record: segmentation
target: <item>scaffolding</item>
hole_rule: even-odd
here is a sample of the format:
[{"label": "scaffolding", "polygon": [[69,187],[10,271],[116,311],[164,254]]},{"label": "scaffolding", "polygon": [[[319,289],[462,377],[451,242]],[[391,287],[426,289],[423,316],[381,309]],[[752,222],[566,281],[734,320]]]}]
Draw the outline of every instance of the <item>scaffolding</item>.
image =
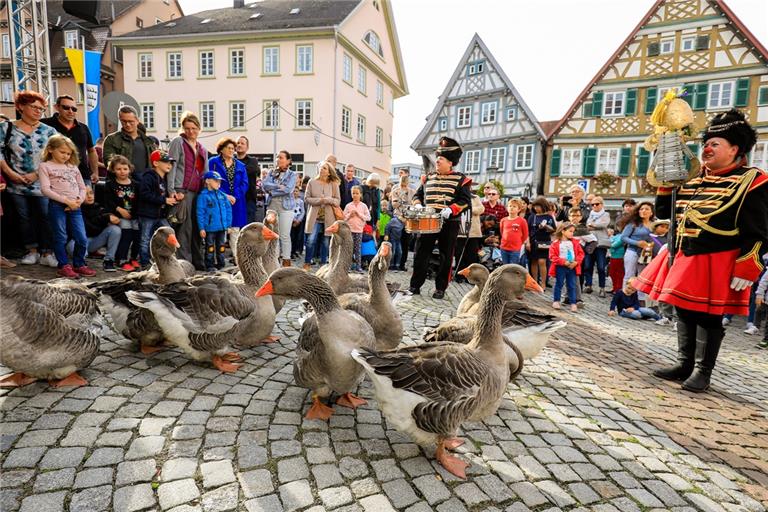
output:
[{"label": "scaffolding", "polygon": [[11,58],[11,69],[14,91],[27,90],[39,92],[44,95],[50,107],[52,86],[46,2],[42,0],[8,0],[6,4],[7,17],[9,26]]}]

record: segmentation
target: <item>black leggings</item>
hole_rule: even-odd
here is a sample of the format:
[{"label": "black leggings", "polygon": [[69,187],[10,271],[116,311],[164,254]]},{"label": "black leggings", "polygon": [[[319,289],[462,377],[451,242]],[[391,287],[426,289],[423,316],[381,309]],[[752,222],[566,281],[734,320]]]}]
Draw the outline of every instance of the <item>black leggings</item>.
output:
[{"label": "black leggings", "polygon": [[140,230],[128,229],[121,229],[121,236],[115,258],[118,263],[123,262],[127,260],[129,246],[131,250],[131,259],[138,260],[140,245]]}]

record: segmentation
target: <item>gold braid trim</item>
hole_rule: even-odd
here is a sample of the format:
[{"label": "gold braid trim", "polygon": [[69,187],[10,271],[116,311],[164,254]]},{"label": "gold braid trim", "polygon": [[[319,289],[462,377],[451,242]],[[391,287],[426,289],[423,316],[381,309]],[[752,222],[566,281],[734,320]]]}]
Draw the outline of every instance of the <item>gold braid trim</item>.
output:
[{"label": "gold braid trim", "polygon": [[757,241],[749,252],[738,258],[736,260],[737,263],[752,259],[755,261],[757,268],[762,269],[763,265],[759,257],[759,253],[762,243],[761,241]]}]

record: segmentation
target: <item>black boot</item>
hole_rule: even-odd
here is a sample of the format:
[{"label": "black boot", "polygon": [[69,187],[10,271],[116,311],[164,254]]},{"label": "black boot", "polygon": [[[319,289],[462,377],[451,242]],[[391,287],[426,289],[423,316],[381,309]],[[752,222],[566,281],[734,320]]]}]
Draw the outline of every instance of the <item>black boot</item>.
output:
[{"label": "black boot", "polygon": [[685,381],[682,385],[682,389],[694,392],[701,392],[706,391],[709,387],[711,374],[718,356],[724,334],[724,330],[722,326],[717,326],[706,329],[704,339],[697,341],[695,357],[695,368],[692,374]]},{"label": "black boot", "polygon": [[683,381],[690,377],[694,369],[694,358],[696,347],[696,334],[697,328],[695,323],[686,323],[681,320],[678,323],[678,328],[677,332],[678,338],[678,363],[670,367],[663,368],[653,371],[653,375],[665,380],[676,381]]}]

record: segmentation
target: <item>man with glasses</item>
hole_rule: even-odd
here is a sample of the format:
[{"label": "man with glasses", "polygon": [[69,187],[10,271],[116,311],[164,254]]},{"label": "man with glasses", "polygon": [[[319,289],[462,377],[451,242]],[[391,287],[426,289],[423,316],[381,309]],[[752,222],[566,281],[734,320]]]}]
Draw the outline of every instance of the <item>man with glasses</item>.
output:
[{"label": "man with glasses", "polygon": [[106,136],[103,146],[103,157],[106,165],[115,154],[124,156],[130,160],[134,166],[135,172],[140,172],[151,168],[150,155],[156,148],[152,142],[145,133],[144,127],[140,124],[137,111],[131,105],[123,105],[117,112],[122,129]]},{"label": "man with glasses", "polygon": [[499,202],[500,196],[500,192],[488,184],[484,185],[484,194],[487,199],[483,202],[484,210],[483,215],[493,215],[499,221],[508,215],[508,213],[505,206]]},{"label": "man with glasses", "polygon": [[56,129],[59,133],[71,139],[77,148],[79,157],[79,169],[86,187],[98,181],[98,155],[94,147],[90,130],[87,126],[76,119],[78,108],[73,97],[65,94],[57,97],[54,107],[57,112],[52,117],[41,119],[41,122]]},{"label": "man with glasses", "polygon": [[584,189],[577,185],[573,185],[569,190],[572,197],[571,202],[571,207],[578,207],[581,211],[582,215],[581,224],[585,224],[589,216],[590,212],[590,206],[584,201],[585,193]]}]

